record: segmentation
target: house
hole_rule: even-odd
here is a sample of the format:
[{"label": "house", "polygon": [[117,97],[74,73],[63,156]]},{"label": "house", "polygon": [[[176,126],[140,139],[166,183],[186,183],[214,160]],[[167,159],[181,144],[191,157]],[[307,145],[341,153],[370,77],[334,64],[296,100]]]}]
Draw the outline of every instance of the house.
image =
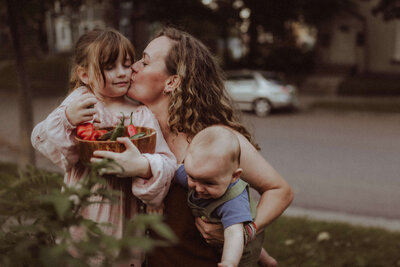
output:
[{"label": "house", "polygon": [[[59,1],[55,1],[54,8],[48,11],[46,15],[46,25],[48,36],[48,44],[51,52],[64,52],[71,51],[79,37],[86,32],[98,28],[104,28],[110,25],[110,20],[108,15],[110,8],[110,1],[92,0],[84,0],[82,5],[74,8],[70,5],[62,5]],[[129,14],[132,9],[132,5],[130,2],[121,4],[120,20],[119,22],[120,26],[119,30],[129,38],[131,31],[129,21]]]},{"label": "house", "polygon": [[319,30],[319,42],[317,46],[317,66],[321,69],[327,69],[331,71],[341,72],[354,74],[361,73],[400,74],[400,20],[384,21],[381,15],[374,16],[371,11],[379,0],[364,0],[362,1],[357,1],[359,9],[355,12],[347,12],[339,15],[329,22],[321,26]]}]

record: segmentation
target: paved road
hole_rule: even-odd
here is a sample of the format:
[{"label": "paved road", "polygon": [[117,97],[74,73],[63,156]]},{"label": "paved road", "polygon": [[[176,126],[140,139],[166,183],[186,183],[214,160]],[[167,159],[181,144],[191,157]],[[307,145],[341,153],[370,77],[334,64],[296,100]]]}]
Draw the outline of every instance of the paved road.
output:
[{"label": "paved road", "polygon": [[[395,221],[395,229],[400,230],[400,142],[399,138],[400,128],[400,115],[389,115],[362,113],[306,112],[292,114],[288,113],[274,114],[266,118],[258,118],[251,114],[244,114],[244,121],[252,128],[261,147],[264,156],[294,188],[295,198],[291,210],[334,212],[327,219],[331,219],[339,214],[351,214],[352,217],[345,217],[344,220],[349,220],[355,215],[360,216],[361,220],[378,217]],[[15,161],[17,156],[18,138],[18,114],[16,97],[0,92],[0,118],[2,122],[0,129],[0,161]],[[61,98],[42,98],[34,100],[34,120],[35,124],[46,117],[48,113],[60,103]],[[53,166],[50,162],[42,157],[38,157],[39,166]],[[59,169],[52,167],[53,171]]]},{"label": "paved road", "polygon": [[254,131],[264,156],[293,187],[295,194],[295,199],[292,206],[300,208],[348,213],[363,216],[377,216],[388,219],[400,219],[400,115],[388,115],[363,113],[313,112],[305,112],[296,114],[276,114],[266,118],[258,118],[250,114],[245,114],[244,118],[247,123]]}]

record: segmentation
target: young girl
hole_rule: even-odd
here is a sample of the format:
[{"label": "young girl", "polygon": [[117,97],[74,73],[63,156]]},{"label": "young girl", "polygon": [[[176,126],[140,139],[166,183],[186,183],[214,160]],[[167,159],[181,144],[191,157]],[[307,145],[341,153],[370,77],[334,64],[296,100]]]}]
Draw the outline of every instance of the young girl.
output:
[{"label": "young girl", "polygon": [[[131,67],[134,57],[134,50],[130,41],[117,31],[111,29],[91,31],[81,36],[75,47],[74,65],[71,74],[72,91],[61,105],[57,108],[43,121],[34,128],[31,139],[33,146],[65,171],[64,182],[70,186],[74,186],[88,172],[88,168],[80,163],[74,134],[76,126],[84,122],[93,121],[98,129],[117,125],[120,121],[122,116],[121,111],[128,120],[133,111],[133,124],[153,128],[157,131],[156,147],[155,154],[134,154],[136,164],[130,165],[128,171],[130,176],[135,178],[124,179],[116,177],[107,177],[107,182],[110,189],[117,190],[122,193],[117,204],[93,204],[83,211],[83,216],[97,222],[107,222],[115,226],[105,229],[108,233],[121,238],[124,227],[124,221],[133,217],[139,208],[137,198],[150,206],[158,207],[167,193],[176,168],[176,160],[165,141],[157,121],[149,109],[142,105],[138,105],[126,98],[125,94],[130,86],[132,72]],[[73,236],[79,239],[80,231],[74,231]],[[130,141],[126,138],[123,142],[128,145]]]}]

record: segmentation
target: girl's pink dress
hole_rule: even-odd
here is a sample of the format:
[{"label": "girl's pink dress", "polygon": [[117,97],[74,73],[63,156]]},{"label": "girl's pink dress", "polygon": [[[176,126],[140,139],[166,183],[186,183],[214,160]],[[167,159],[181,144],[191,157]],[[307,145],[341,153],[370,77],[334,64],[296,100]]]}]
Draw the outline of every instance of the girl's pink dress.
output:
[{"label": "girl's pink dress", "polygon": [[[168,191],[176,169],[176,160],[163,137],[159,124],[150,110],[145,106],[132,103],[133,119],[133,125],[155,128],[157,134],[155,154],[143,154],[149,161],[153,175],[150,179],[110,177],[106,179],[110,188],[122,192],[117,204],[93,204],[82,212],[84,217],[99,222],[111,223],[114,227],[105,229],[108,233],[118,238],[122,236],[126,219],[133,218],[139,209],[137,199],[148,205],[157,207],[161,204]],[[91,92],[85,87],[81,87],[76,89],[43,121],[36,125],[32,133],[31,139],[33,146],[54,163],[65,171],[64,181],[69,186],[74,186],[89,170],[80,163],[74,131],[75,127],[69,123],[65,112],[68,105],[75,101],[80,101],[82,94]],[[98,102],[96,106],[97,112],[97,118],[100,122],[100,128],[114,126],[120,122],[122,114],[115,114],[105,107],[102,102]],[[80,231],[75,231],[74,235],[79,239]],[[130,114],[125,114],[125,118],[129,119]]]}]

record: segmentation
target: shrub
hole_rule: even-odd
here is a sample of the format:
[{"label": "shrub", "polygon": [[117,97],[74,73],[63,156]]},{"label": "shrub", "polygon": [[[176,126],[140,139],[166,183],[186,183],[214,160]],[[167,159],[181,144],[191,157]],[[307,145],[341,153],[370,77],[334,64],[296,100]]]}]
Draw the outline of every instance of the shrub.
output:
[{"label": "shrub", "polygon": [[[97,171],[104,166],[104,162],[92,166],[92,171],[73,188],[64,184],[60,174],[42,171],[31,167],[26,171],[20,171],[16,176],[16,170],[8,167],[5,171],[3,165],[0,172],[0,252],[0,266],[89,266],[90,260],[99,255],[103,258],[102,265],[107,266],[133,258],[132,248],[148,251],[157,246],[165,246],[175,242],[175,237],[169,228],[162,223],[162,217],[158,215],[139,215],[133,220],[128,222],[122,239],[118,239],[102,232],[101,228],[108,225],[98,223],[84,218],[80,214],[79,210],[93,204],[92,196],[102,196],[108,201],[115,201],[118,194],[98,185],[105,185],[105,180],[98,177]],[[81,241],[73,240],[69,230],[74,225],[82,228],[86,235]],[[143,234],[147,229],[153,230],[161,237],[157,240],[151,239]],[[72,256],[68,251],[72,248],[79,252],[77,256]]]},{"label": "shrub", "polygon": [[337,93],[340,95],[355,96],[400,96],[400,78],[397,76],[375,75],[371,75],[367,76],[359,76],[349,77],[346,79],[339,85]]}]

